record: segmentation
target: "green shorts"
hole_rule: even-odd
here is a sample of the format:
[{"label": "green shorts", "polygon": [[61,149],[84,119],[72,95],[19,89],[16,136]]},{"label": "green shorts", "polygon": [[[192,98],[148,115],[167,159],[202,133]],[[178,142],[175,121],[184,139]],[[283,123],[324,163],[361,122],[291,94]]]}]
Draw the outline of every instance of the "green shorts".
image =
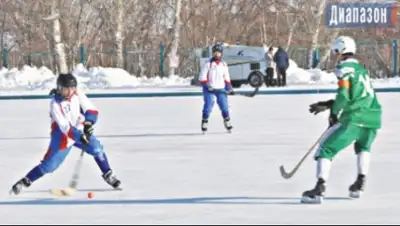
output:
[{"label": "green shorts", "polygon": [[350,145],[354,142],[354,149],[356,154],[363,152],[370,152],[372,144],[376,137],[377,133],[377,129],[374,129],[362,127],[352,124],[343,125],[339,123],[330,128],[326,136],[320,141],[320,146],[315,155],[316,159],[320,158],[324,158],[332,160],[336,155],[338,153]]}]

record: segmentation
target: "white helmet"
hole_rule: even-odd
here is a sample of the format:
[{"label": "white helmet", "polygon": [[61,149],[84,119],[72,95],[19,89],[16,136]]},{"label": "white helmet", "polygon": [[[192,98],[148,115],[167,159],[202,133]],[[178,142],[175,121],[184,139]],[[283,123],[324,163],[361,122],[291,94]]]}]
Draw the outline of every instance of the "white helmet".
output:
[{"label": "white helmet", "polygon": [[331,50],[336,54],[341,54],[350,53],[355,54],[356,52],[356,44],[353,38],[346,36],[341,36],[336,39],[333,42],[331,46]]}]

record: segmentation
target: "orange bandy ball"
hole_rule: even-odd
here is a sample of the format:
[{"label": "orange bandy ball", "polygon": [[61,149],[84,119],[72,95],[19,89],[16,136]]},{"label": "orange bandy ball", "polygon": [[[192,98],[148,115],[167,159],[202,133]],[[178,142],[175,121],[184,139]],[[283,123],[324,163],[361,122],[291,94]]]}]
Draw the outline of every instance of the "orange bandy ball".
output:
[{"label": "orange bandy ball", "polygon": [[91,192],[88,193],[88,198],[91,199],[93,198],[94,194]]}]

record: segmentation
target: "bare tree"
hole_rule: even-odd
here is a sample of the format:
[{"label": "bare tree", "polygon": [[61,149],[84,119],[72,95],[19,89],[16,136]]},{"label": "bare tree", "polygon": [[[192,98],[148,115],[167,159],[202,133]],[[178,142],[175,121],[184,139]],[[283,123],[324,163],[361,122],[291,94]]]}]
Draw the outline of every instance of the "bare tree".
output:
[{"label": "bare tree", "polygon": [[292,39],[297,27],[297,25],[299,21],[299,13],[300,15],[303,9],[303,5],[302,1],[299,5],[295,6],[288,6],[287,9],[286,16],[286,20],[289,31],[289,32],[286,45],[286,50],[287,52],[292,42]]},{"label": "bare tree", "polygon": [[59,6],[59,2],[58,0],[54,0],[52,1],[51,12],[52,14],[48,17],[44,18],[44,20],[48,21],[52,21],[53,37],[55,49],[57,56],[58,67],[59,73],[68,73],[68,69],[67,65],[66,60],[64,45],[61,39],[62,33],[60,32],[62,32],[60,28],[60,16],[58,6]]},{"label": "bare tree", "polygon": [[309,68],[312,68],[313,64],[312,58],[313,60],[313,54],[317,47],[318,47],[319,39],[320,23],[321,25],[322,16],[325,9],[326,1],[321,1],[317,0],[318,4],[318,8],[315,9],[314,16],[315,26],[315,30],[312,36],[312,40],[311,47],[309,53]]},{"label": "bare tree", "polygon": [[117,62],[116,66],[120,68],[123,68],[124,58],[123,52],[124,26],[123,20],[124,16],[124,10],[122,6],[124,5],[123,2],[123,0],[116,0],[117,18],[117,30],[115,34],[115,41],[117,56]]},{"label": "bare tree", "polygon": [[[177,65],[167,73],[186,76],[185,71],[196,72],[198,65],[189,52],[194,48],[202,48],[217,41],[233,43],[237,41],[246,45],[280,45],[289,48],[291,56],[301,67],[309,67],[311,62],[307,62],[307,58],[312,58],[311,52],[316,48],[320,49],[324,67],[329,67],[329,45],[333,38],[339,35],[351,35],[357,40],[369,39],[388,40],[400,37],[399,24],[394,28],[378,29],[330,29],[320,22],[325,2],[316,0],[294,0],[288,1],[268,0],[181,0],[178,7],[178,0],[131,0],[127,1],[117,0],[57,0],[57,13],[51,12],[54,1],[46,0],[25,1],[21,0],[1,0],[0,5],[0,43],[8,43],[10,57],[9,66],[21,66],[26,63],[25,57],[30,55],[34,65],[44,65],[55,70],[61,70],[59,63],[52,67],[53,57],[67,60],[67,68],[72,68],[79,58],[78,50],[81,43],[85,45],[88,66],[120,66],[137,76],[154,76],[159,73],[160,64],[172,66],[179,55]],[[383,62],[388,66],[392,66],[391,47],[380,43],[368,45],[372,48],[360,48],[360,54],[364,61],[372,65],[372,60]],[[159,44],[165,45],[165,54],[160,57]],[[55,52],[65,48],[65,54],[61,56]],[[42,20],[49,15],[51,20]],[[128,54],[122,54],[126,48]],[[330,0],[337,2],[344,0]]]},{"label": "bare tree", "polygon": [[169,75],[175,75],[175,68],[177,68],[179,64],[179,57],[177,53],[178,52],[180,33],[180,27],[181,25],[180,14],[182,6],[182,0],[176,0],[175,13],[174,25],[173,30],[173,37],[171,50],[170,55]]}]

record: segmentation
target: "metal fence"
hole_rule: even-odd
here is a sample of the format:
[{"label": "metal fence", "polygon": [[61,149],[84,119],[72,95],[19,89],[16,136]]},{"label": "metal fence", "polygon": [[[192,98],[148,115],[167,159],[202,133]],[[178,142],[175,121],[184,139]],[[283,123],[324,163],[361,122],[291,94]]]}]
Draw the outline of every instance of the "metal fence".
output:
[{"label": "metal fence", "polygon": [[[398,62],[399,60],[399,55],[398,46],[393,47],[394,43],[392,40],[377,41],[373,41],[363,40],[358,42],[357,57],[360,61],[370,72],[371,78],[387,78],[397,76],[399,76],[399,70],[400,70]],[[304,68],[308,68],[309,56],[309,49],[305,48],[291,47],[293,48],[289,48],[288,53],[291,59],[297,63],[299,67]],[[330,53],[325,61],[320,62],[319,66],[321,70],[330,70],[334,69],[336,62],[336,58]],[[326,50],[326,48],[322,48],[322,54]],[[397,49],[396,53],[393,51]],[[324,57],[323,55],[320,57]]]},{"label": "metal fence", "polygon": [[[164,76],[168,75],[169,57],[162,51],[158,50],[136,51],[127,48],[124,52],[124,69],[135,76],[145,76],[149,77],[160,76]],[[50,52],[45,52],[23,53],[15,51],[8,52],[3,50],[2,55],[1,64],[6,65],[10,68],[15,67],[20,68],[24,65],[29,65],[39,67],[44,66],[55,72],[57,67],[54,61],[55,57],[54,53]],[[66,53],[68,68],[72,68],[80,63],[84,63],[88,68],[97,66],[106,67],[115,67],[116,63],[116,54],[115,50],[101,52],[91,49],[85,50],[84,54],[78,49]],[[174,70],[176,74],[182,77],[190,77],[199,72],[199,59],[197,59],[192,49],[181,49],[178,52],[180,59],[179,67]]]}]

